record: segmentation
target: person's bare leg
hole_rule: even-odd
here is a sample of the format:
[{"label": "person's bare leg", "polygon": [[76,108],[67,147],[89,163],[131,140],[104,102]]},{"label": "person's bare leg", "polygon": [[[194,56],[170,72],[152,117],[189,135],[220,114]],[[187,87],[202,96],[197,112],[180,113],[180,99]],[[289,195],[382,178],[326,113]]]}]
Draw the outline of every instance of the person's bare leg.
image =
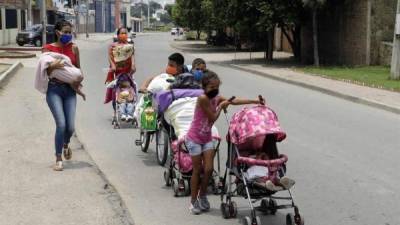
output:
[{"label": "person's bare leg", "polygon": [[203,153],[204,170],[203,179],[201,180],[200,193],[201,196],[206,195],[210,177],[211,177],[213,171],[214,161],[215,150],[208,150],[204,152]]},{"label": "person's bare leg", "polygon": [[193,168],[191,179],[191,199],[193,203],[197,199],[199,191],[200,176],[200,172],[202,163],[202,156],[200,155],[196,156],[192,156],[192,160]]}]

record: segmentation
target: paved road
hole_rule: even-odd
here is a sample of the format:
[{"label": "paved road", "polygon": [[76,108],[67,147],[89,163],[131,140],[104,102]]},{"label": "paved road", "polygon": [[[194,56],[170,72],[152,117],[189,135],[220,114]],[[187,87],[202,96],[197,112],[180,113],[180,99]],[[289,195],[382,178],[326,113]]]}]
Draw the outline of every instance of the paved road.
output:
[{"label": "paved road", "polygon": [[[279,146],[280,151],[289,155],[288,175],[296,179],[297,183],[294,192],[298,204],[307,224],[322,225],[353,225],[400,224],[400,195],[398,191],[400,186],[400,162],[400,119],[397,115],[373,108],[357,104],[309,90],[216,65],[208,65],[221,76],[223,83],[221,88],[224,95],[251,97],[261,94],[267,98],[267,102],[277,113],[283,127],[288,132],[288,138]],[[99,166],[122,195],[137,225],[239,224],[239,219],[225,220],[220,215],[218,197],[212,197],[212,212],[198,216],[188,215],[188,198],[173,198],[171,189],[163,187],[162,168],[157,165],[153,149],[147,154],[141,152],[134,144],[138,131],[131,129],[113,130],[111,126],[111,106],[102,104],[104,89],[103,83],[104,75],[102,68],[107,67],[105,44],[87,43],[81,46],[83,66],[86,74],[85,90],[88,94],[88,101],[79,103],[78,136]],[[172,39],[166,34],[153,34],[137,37],[136,42],[138,71],[135,76],[140,83],[146,77],[161,72],[165,66],[167,57],[173,51],[167,43]],[[263,224],[284,224],[284,216],[287,212],[283,211],[274,216],[262,216]],[[221,133],[225,134],[228,128],[222,117],[217,124]],[[239,198],[240,216],[246,215],[246,201]],[[222,154],[226,155],[226,148],[224,144],[221,149]],[[231,113],[238,108],[230,108]]]}]

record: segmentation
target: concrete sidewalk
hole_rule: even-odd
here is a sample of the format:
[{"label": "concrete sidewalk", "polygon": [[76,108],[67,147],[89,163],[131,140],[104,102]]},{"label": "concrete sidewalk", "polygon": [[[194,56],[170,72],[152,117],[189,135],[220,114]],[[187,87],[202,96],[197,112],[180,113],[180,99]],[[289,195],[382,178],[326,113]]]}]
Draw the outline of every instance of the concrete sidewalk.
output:
[{"label": "concrete sidewalk", "polygon": [[342,98],[355,102],[368,105],[399,114],[400,114],[400,93],[359,85],[344,81],[330,79],[318,76],[311,75],[296,71],[292,67],[297,65],[290,58],[290,54],[282,52],[274,52],[274,58],[281,62],[267,65],[262,62],[264,52],[256,52],[251,54],[248,52],[240,52],[236,53],[231,50],[224,50],[220,48],[217,50],[212,50],[212,47],[206,45],[199,42],[187,42],[179,41],[177,42],[171,42],[171,47],[205,59],[209,63],[215,63],[224,66],[234,68],[248,72],[285,82],[311,89]]},{"label": "concrete sidewalk", "polygon": [[6,87],[0,90],[0,176],[0,224],[9,225],[31,224],[50,225],[121,225],[134,224],[129,214],[124,208],[124,204],[112,186],[102,174],[75,136],[72,141],[73,159],[65,162],[65,170],[61,172],[56,172],[51,169],[55,161],[54,152],[54,137],[55,125],[45,100],[45,96],[34,89],[33,85],[35,73],[35,62],[31,60],[24,63],[24,68],[20,69],[8,83]]}]

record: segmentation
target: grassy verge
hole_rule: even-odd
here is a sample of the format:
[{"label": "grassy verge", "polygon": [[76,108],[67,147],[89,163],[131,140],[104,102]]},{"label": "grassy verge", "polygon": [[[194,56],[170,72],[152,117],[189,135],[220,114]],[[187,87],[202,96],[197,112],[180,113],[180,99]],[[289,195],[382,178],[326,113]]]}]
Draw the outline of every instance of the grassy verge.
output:
[{"label": "grassy verge", "polygon": [[358,84],[372,87],[385,89],[393,91],[400,92],[400,80],[390,80],[390,67],[386,66],[365,66],[361,67],[308,67],[300,68],[300,70],[308,74],[324,76],[325,77],[339,80],[343,80]]}]

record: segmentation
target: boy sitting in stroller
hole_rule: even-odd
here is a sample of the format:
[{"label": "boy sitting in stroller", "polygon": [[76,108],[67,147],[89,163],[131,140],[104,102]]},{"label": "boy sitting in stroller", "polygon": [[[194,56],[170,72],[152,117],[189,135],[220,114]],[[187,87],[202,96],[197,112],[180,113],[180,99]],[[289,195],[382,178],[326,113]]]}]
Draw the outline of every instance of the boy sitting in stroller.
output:
[{"label": "boy sitting in stroller", "polygon": [[135,98],[135,91],[133,87],[131,86],[131,82],[127,76],[122,75],[118,80],[116,92],[116,100],[119,107],[120,112],[121,116],[121,120],[129,122],[133,120],[133,114]]}]

